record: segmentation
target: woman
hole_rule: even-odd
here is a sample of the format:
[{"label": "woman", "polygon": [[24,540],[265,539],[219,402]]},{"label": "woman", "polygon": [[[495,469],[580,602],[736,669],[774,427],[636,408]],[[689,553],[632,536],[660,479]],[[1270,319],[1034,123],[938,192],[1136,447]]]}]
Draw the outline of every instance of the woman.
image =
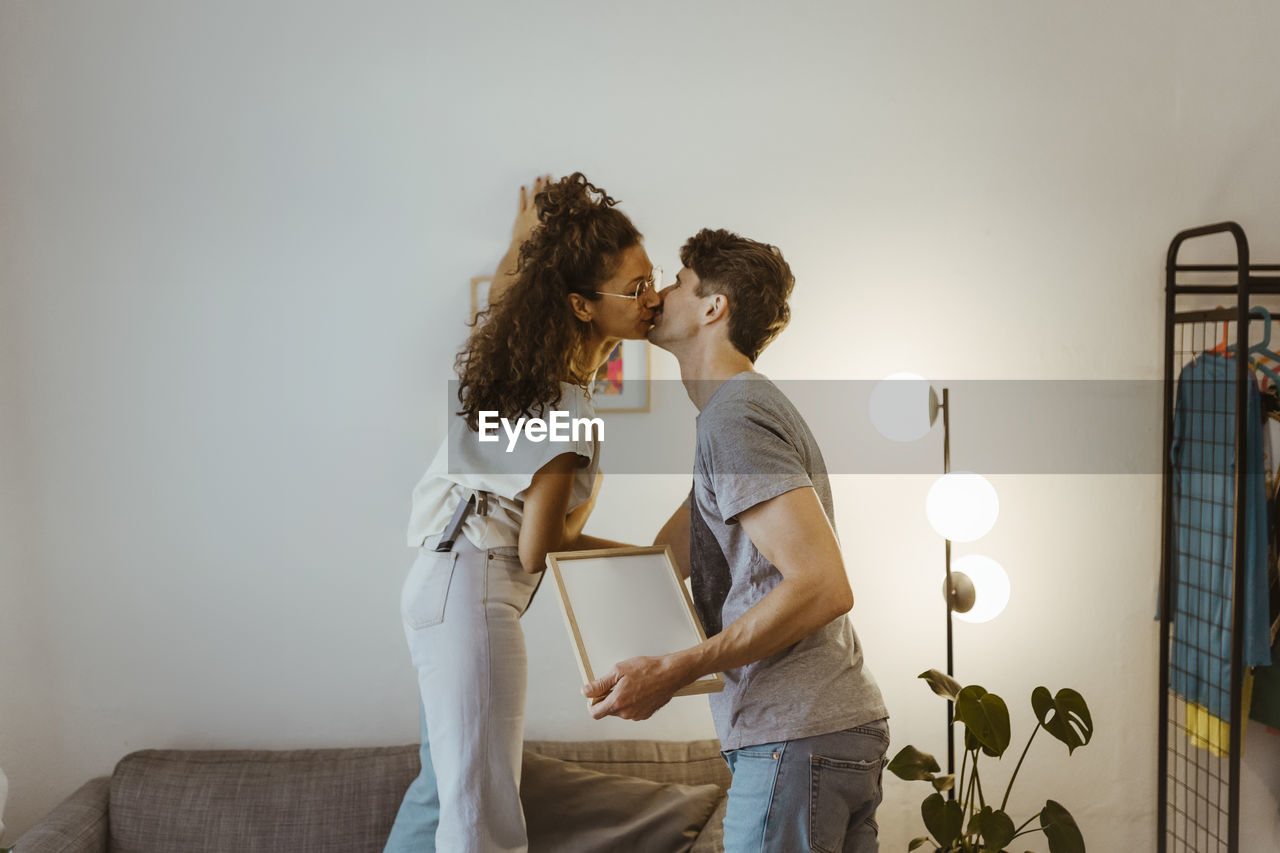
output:
[{"label": "woman", "polygon": [[497,442],[479,441],[478,424],[483,411],[511,421],[563,411],[572,419],[595,415],[588,390],[596,373],[620,339],[645,338],[659,301],[640,233],[609,197],[578,172],[555,183],[538,181],[531,206],[523,194],[509,258],[519,254],[511,280],[495,283],[489,312],[480,318],[457,362],[459,411],[451,418],[447,437],[414,493],[409,539],[420,551],[401,592],[402,619],[419,682],[422,711],[422,771],[407,792],[386,847],[388,853],[432,851],[524,851],[527,842],[519,795],[527,655],[519,620],[537,588],[548,552],[615,545],[581,534],[598,490],[599,446],[584,430],[573,443],[531,442],[522,435],[510,451],[505,433]]}]

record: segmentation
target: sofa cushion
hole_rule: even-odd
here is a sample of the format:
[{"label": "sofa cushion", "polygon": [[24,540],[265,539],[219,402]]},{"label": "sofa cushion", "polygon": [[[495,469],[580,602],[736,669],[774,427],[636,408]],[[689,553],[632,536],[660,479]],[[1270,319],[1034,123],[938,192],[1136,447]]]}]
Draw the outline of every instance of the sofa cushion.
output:
[{"label": "sofa cushion", "polygon": [[120,761],[112,777],[110,799],[110,853],[227,853],[289,853],[296,850],[311,853],[377,853],[381,851],[406,787],[419,770],[416,746],[281,751],[200,751],[150,750],[132,753]]},{"label": "sofa cushion", "polygon": [[587,741],[526,741],[525,750],[571,762],[579,766],[601,772],[640,777],[656,781],[698,785],[714,782],[727,790],[733,779],[721,754],[719,741],[715,739],[689,741],[625,740]]},{"label": "sofa cushion", "polygon": [[690,849],[725,792],[716,784],[688,785],[655,782],[647,779],[596,772],[526,750],[524,756],[521,798],[527,823],[530,853],[605,853],[609,851],[634,851],[638,853],[681,853]]},{"label": "sofa cushion", "polygon": [[[270,751],[230,750],[149,750],[132,753],[120,761],[110,782],[110,853],[225,853],[231,849],[239,853],[381,853],[406,788],[419,771],[418,746]],[[539,743],[534,748],[632,775],[624,776],[595,772],[526,749],[521,796],[529,826],[531,851],[687,850],[724,794],[721,786],[666,784],[633,776],[655,776],[690,781],[728,776],[723,761],[713,747],[637,741],[616,743]]]}]

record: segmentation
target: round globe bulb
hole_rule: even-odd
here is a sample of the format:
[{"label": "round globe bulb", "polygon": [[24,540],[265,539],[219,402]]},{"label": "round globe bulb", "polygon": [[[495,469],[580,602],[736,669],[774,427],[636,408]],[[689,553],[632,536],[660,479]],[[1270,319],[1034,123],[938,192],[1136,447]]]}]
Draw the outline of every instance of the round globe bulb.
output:
[{"label": "round globe bulb", "polygon": [[887,377],[878,383],[871,393],[869,401],[870,417],[877,431],[887,438],[897,442],[911,442],[919,439],[929,432],[932,426],[931,410],[929,402],[930,384],[922,377],[909,373],[898,373]]},{"label": "round globe bulb", "polygon": [[937,532],[945,538],[957,542],[974,541],[989,532],[996,522],[999,512],[999,500],[994,488],[983,476],[970,472],[952,472],[938,479],[929,490],[926,500],[926,513],[930,523]]},{"label": "round globe bulb", "polygon": [[965,612],[954,612],[955,618],[972,623],[980,623],[987,622],[1003,612],[1009,601],[1011,592],[1010,580],[1003,567],[993,559],[982,555],[972,554],[960,557],[952,562],[952,574],[959,572],[969,577],[975,587],[975,601],[973,607]]}]

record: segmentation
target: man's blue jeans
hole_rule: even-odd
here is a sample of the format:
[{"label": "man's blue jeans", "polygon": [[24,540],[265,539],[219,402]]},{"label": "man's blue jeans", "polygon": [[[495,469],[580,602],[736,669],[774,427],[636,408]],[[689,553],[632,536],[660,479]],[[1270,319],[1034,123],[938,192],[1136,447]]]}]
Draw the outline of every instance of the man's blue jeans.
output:
[{"label": "man's blue jeans", "polygon": [[824,853],[876,853],[879,849],[875,811],[882,799],[882,775],[889,742],[888,720],[880,720],[850,729],[812,737],[742,748],[723,753],[733,775],[724,822],[725,853],[798,853],[803,850]]}]

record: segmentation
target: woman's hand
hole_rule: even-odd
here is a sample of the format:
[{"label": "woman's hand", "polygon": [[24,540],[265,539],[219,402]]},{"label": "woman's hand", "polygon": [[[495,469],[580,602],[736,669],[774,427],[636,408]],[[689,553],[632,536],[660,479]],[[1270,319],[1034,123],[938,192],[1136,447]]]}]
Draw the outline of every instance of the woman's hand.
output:
[{"label": "woman's hand", "polygon": [[551,182],[551,175],[537,177],[531,186],[521,186],[519,194],[518,207],[512,230],[511,244],[498,266],[491,283],[489,295],[489,305],[496,304],[508,288],[514,284],[516,277],[516,266],[521,246],[527,241],[539,223],[533,198]]},{"label": "woman's hand", "polygon": [[517,250],[530,236],[539,223],[533,198],[551,182],[551,175],[537,177],[531,187],[521,186],[519,196],[519,204],[512,232],[512,244]]}]

